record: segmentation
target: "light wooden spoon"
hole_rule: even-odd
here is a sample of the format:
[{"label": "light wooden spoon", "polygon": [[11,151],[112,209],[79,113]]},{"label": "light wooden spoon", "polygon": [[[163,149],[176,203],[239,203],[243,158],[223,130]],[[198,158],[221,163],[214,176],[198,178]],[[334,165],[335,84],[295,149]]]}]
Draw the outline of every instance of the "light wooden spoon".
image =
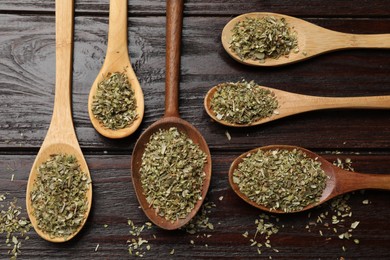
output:
[{"label": "light wooden spoon", "polygon": [[73,36],[73,26],[74,4],[73,0],[56,0],[56,7],[55,11],[56,17],[56,79],[55,96],[53,114],[48,132],[34,162],[28,179],[26,195],[26,202],[27,212],[33,227],[40,237],[48,241],[53,242],[64,242],[73,238],[81,229],[84,225],[90,211],[92,203],[92,183],[90,183],[87,193],[88,206],[83,221],[78,230],[68,237],[51,237],[38,228],[36,219],[32,213],[33,209],[30,194],[37,176],[37,168],[54,154],[67,154],[75,156],[83,172],[87,174],[89,180],[91,179],[88,167],[78,143],[73,124],[71,106],[71,90],[72,68]]},{"label": "light wooden spoon", "polygon": [[[281,14],[264,12],[254,12],[241,15],[233,19],[226,24],[222,32],[221,40],[224,48],[232,58],[241,63],[254,66],[278,66],[296,62],[307,59],[320,54],[337,50],[355,48],[390,48],[390,34],[351,34],[338,32],[327,29],[297,18]],[[237,22],[244,20],[248,17],[255,18],[260,18],[266,16],[273,16],[277,18],[284,18],[289,26],[293,31],[297,32],[299,53],[292,52],[286,57],[281,57],[278,59],[267,58],[264,63],[260,63],[259,61],[247,59],[243,60],[230,49],[230,43],[232,36],[232,30]]]},{"label": "light wooden spoon", "polygon": [[218,119],[211,105],[211,101],[215,93],[219,86],[215,86],[209,90],[204,99],[204,107],[209,116],[217,122],[227,126],[238,127],[245,127],[257,125],[272,121],[292,115],[310,111],[326,109],[344,108],[374,109],[390,109],[390,95],[382,96],[345,97],[323,97],[298,94],[271,88],[260,86],[261,88],[268,89],[275,94],[275,96],[278,102],[278,108],[270,117],[264,118],[249,124],[243,124],[231,123],[222,119]]},{"label": "light wooden spoon", "polygon": [[260,149],[265,151],[279,149],[291,150],[295,149],[303,151],[308,157],[321,162],[322,166],[321,166],[328,178],[325,189],[318,203],[308,205],[301,210],[295,212],[305,211],[323,203],[337,196],[353,191],[365,189],[371,189],[390,190],[390,174],[366,174],[346,171],[334,165],[315,153],[300,147],[284,145],[271,145],[254,149],[241,155],[233,161],[229,170],[229,183],[236,194],[243,200],[251,205],[260,209],[274,213],[287,213],[282,210],[272,210],[264,205],[260,205],[247,198],[246,195],[241,192],[237,184],[233,182],[233,174],[235,170],[245,157],[247,154],[256,152]]},{"label": "light wooden spoon", "polygon": [[[91,122],[96,130],[102,135],[106,137],[115,139],[127,137],[136,131],[142,121],[144,113],[144,98],[142,90],[131,64],[128,52],[127,37],[127,6],[127,0],[110,0],[109,23],[108,43],[105,60],[101,69],[91,88],[88,101],[88,111]],[[121,129],[114,130],[104,127],[92,113],[92,108],[93,100],[97,90],[97,85],[106,77],[108,73],[122,72],[126,73],[132,88],[134,92],[137,105],[136,111],[138,115],[137,119],[128,127]]]},{"label": "light wooden spoon", "polygon": [[[183,0],[167,0],[166,25],[166,75],[165,114],[163,118],[157,121],[147,128],[137,141],[133,151],[131,164],[132,166],[132,179],[134,188],[141,207],[149,219],[158,226],[164,229],[171,230],[180,228],[191,220],[195,216],[202,204],[209,188],[211,176],[211,155],[207,144],[205,140],[196,128],[186,121],[179,117],[179,108],[178,104],[179,94],[180,54],[181,39],[183,18]],[[181,132],[186,134],[194,143],[198,144],[200,149],[207,154],[207,160],[204,169],[206,175],[203,184],[201,195],[202,199],[198,200],[193,210],[183,219],[179,219],[174,222],[169,221],[164,218],[159,216],[146,200],[140,178],[140,169],[142,161],[142,156],[145,150],[146,144],[149,142],[150,136],[162,129],[168,129],[172,127],[176,127]]]}]

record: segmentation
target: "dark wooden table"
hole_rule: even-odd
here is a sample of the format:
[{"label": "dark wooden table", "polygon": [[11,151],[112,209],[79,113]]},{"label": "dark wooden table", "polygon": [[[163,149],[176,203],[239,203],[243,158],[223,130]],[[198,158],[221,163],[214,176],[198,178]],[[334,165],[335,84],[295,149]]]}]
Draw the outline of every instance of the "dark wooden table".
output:
[{"label": "dark wooden table", "polygon": [[[303,94],[337,96],[390,95],[390,50],[348,50],[331,53],[297,64],[276,68],[250,68],[235,62],[223,50],[220,40],[222,28],[231,18],[243,13],[255,11],[278,12],[301,18],[327,28],[349,33],[390,33],[390,4],[388,0],[356,1],[285,0],[273,1],[246,1],[242,0],[214,1],[186,1],[182,45],[180,108],[181,116],[200,130],[208,143],[212,153],[213,173],[207,200],[215,204],[207,215],[214,228],[202,228],[194,235],[183,230],[165,231],[155,227],[142,232],[141,237],[149,241],[151,249],[145,253],[144,258],[213,259],[225,258],[320,259],[390,259],[390,193],[386,191],[354,192],[346,202],[351,208],[352,216],[344,218],[344,223],[332,224],[332,215],[336,214],[330,202],[307,213],[279,216],[279,222],[271,221],[279,226],[279,232],[270,237],[271,248],[262,247],[260,256],[250,241],[256,230],[255,221],[262,212],[246,204],[235,195],[228,184],[227,175],[230,164],[240,154],[255,147],[273,144],[296,145],[310,149],[331,160],[351,158],[354,169],[359,172],[390,174],[390,110],[335,110],[311,112],[283,119],[260,126],[244,129],[228,128],[211,121],[203,109],[203,97],[211,87],[223,81],[253,80],[262,85]],[[162,117],[164,109],[165,53],[165,1],[129,0],[129,50],[133,66],[144,91],[146,113],[140,129],[131,137],[121,140],[109,140],[99,135],[88,120],[87,99],[90,87],[103,62],[107,45],[108,0],[76,0],[73,87],[73,114],[76,131],[93,179],[93,208],[85,227],[77,237],[68,243],[54,244],[42,240],[33,230],[29,232],[30,239],[22,242],[22,259],[129,259],[127,240],[134,238],[129,234],[128,218],[140,226],[148,220],[139,207],[130,178],[130,160],[135,141],[150,124]],[[10,197],[16,197],[25,212],[25,192],[28,175],[35,157],[48,129],[53,107],[55,68],[55,36],[54,1],[34,0],[0,0],[0,193],[8,192]],[[349,240],[339,238],[355,221],[360,221]],[[0,237],[0,259],[8,259],[4,233]],[[257,234],[256,240],[264,242],[264,235]],[[318,222],[318,217],[324,214],[323,222]],[[227,139],[226,132],[230,133],[232,140]],[[248,238],[242,236],[248,230]]]}]

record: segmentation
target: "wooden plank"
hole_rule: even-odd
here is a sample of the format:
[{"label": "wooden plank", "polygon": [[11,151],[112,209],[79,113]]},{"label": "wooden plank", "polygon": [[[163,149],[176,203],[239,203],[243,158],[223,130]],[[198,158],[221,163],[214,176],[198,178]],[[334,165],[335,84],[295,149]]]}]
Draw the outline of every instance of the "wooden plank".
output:
[{"label": "wooden plank", "polygon": [[[185,2],[185,15],[207,16],[211,15],[224,16],[238,15],[244,13],[258,11],[277,12],[297,16],[324,17],[378,17],[389,16],[390,11],[390,7],[387,0],[367,1],[360,1],[356,0],[350,1],[340,1],[329,3],[329,2],[318,0],[308,0],[300,1],[298,5],[295,0],[271,1],[249,1],[239,0],[217,1],[197,1],[191,0]],[[19,0],[15,1],[9,0],[3,0],[0,4],[0,11],[5,12],[54,12],[54,1],[34,0]],[[165,1],[157,0],[146,1],[140,0],[129,0],[129,11],[130,15],[165,15]],[[88,13],[107,14],[109,1],[97,0],[83,0],[75,2],[76,12]]]},{"label": "wooden plank", "polygon": [[[279,228],[279,232],[270,238],[272,249],[263,247],[261,256],[267,259],[270,255],[275,259],[338,259],[342,256],[348,259],[386,259],[390,257],[388,246],[390,239],[388,233],[390,229],[388,199],[388,192],[380,191],[366,191],[365,193],[355,192],[347,201],[347,205],[352,207],[352,216],[344,218],[345,222],[338,225],[331,224],[333,212],[329,203],[310,211],[311,217],[307,213],[279,216],[279,222],[273,221]],[[76,238],[65,244],[48,243],[37,236],[33,230],[29,232],[30,239],[26,241],[22,240],[22,252],[21,259],[65,258],[70,259],[124,259],[129,257],[126,241],[133,238],[129,233],[128,218],[140,226],[148,220],[138,206],[130,176],[130,155],[113,155],[100,152],[95,154],[88,154],[86,158],[93,180],[94,197],[91,214],[84,228]],[[156,227],[142,232],[141,237],[149,241],[152,250],[145,253],[146,259],[166,258],[185,259],[183,258],[211,259],[232,258],[249,259],[259,257],[255,247],[251,247],[249,239],[254,236],[256,229],[255,221],[262,212],[248,205],[239,199],[229,187],[227,174],[230,164],[240,152],[236,150],[213,153],[213,174],[207,200],[216,204],[207,215],[214,228],[213,230],[203,228],[195,234],[188,234],[184,230],[174,231],[164,231]],[[16,197],[19,205],[25,208],[24,201],[27,180],[35,155],[8,155],[0,154],[0,193],[8,192],[8,198]],[[387,173],[390,166],[387,154],[326,154],[320,151],[329,161],[351,158],[355,170],[371,173]],[[351,239],[339,239],[338,234],[347,231],[354,221],[360,222]],[[6,259],[8,249],[4,244],[2,235],[0,246],[0,254]],[[328,212],[328,215],[322,223],[317,223],[317,217]],[[257,241],[264,241],[264,235],[258,234]],[[247,230],[249,234],[248,239],[242,236]],[[363,200],[369,200],[369,205],[361,204]],[[359,239],[360,245],[354,243],[352,239]],[[332,231],[335,226],[338,230],[337,235]],[[170,255],[171,249],[175,249],[174,255]],[[310,233],[305,226],[310,225]],[[345,253],[341,247],[347,248]],[[273,248],[280,251],[274,253]],[[14,180],[10,181],[13,173]],[[99,249],[95,250],[99,243]]]},{"label": "wooden plank", "polygon": [[[220,33],[228,18],[203,17],[189,17],[184,20],[180,106],[181,116],[200,130],[212,149],[223,149],[232,147],[245,150],[254,146],[277,143],[292,144],[313,148],[337,148],[341,149],[390,148],[390,122],[387,110],[352,110],[311,112],[283,119],[261,126],[244,129],[229,129],[210,121],[203,108],[203,97],[211,86],[226,81],[253,80],[262,85],[299,93],[315,95],[338,96],[389,95],[390,52],[383,50],[353,50],[330,53],[295,65],[271,69],[250,68],[235,62],[224,51],[220,43]],[[0,112],[0,146],[7,149],[38,148],[46,134],[51,117],[54,93],[55,62],[54,43],[54,17],[46,15],[21,16],[17,15],[1,15],[0,20]],[[162,116],[164,111],[165,49],[165,17],[138,17],[129,19],[129,47],[132,63],[144,91],[146,111],[140,130],[124,142],[108,140],[98,135],[90,124],[87,112],[87,98],[90,87],[104,60],[107,34],[107,19],[96,17],[77,17],[75,25],[75,41],[73,87],[73,111],[75,124],[80,143],[83,148],[128,150],[132,148],[136,139],[143,130]],[[325,27],[346,32],[385,33],[388,27],[387,19],[337,19],[308,19],[313,22]],[[228,141],[225,135],[226,130],[230,132],[232,140]]]}]

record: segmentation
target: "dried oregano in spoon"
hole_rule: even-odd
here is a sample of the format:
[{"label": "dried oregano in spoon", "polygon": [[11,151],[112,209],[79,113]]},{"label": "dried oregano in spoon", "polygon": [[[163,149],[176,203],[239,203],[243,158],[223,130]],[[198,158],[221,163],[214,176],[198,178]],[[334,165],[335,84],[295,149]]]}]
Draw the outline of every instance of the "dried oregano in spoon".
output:
[{"label": "dried oregano in spoon", "polygon": [[84,222],[85,213],[88,207],[88,201],[86,195],[90,182],[87,175],[82,171],[78,162],[74,156],[65,154],[53,155],[45,162],[39,166],[38,173],[31,192],[31,202],[33,209],[32,214],[36,219],[39,229],[53,237],[66,237],[73,234]]},{"label": "dried oregano in spoon", "polygon": [[238,166],[233,175],[233,182],[238,185],[241,192],[254,202],[260,205],[263,205],[271,209],[280,210],[287,212],[298,211],[308,205],[318,202],[326,186],[327,176],[321,168],[321,163],[308,157],[304,152],[296,149],[292,150],[278,149],[264,151],[260,149],[257,152],[248,154]]},{"label": "dried oregano in spoon", "polygon": [[155,210],[158,215],[173,222],[180,218],[184,218],[189,214],[201,197],[203,182],[205,177],[204,168],[207,158],[206,154],[186,135],[173,126],[167,130],[161,129],[152,135],[146,146],[142,159],[140,171],[142,188],[147,201]]},{"label": "dried oregano in spoon", "polygon": [[272,16],[265,16],[261,18],[251,18],[249,17],[237,23],[232,30],[232,38],[230,42],[230,49],[234,52],[242,59],[246,59],[259,60],[259,62],[263,62],[268,58],[276,59],[282,56],[287,56],[293,50],[296,54],[299,50],[297,44],[297,36],[288,25],[284,18],[280,19]]},{"label": "dried oregano in spoon", "polygon": [[260,119],[272,116],[275,112],[277,114],[278,102],[273,92],[258,85],[253,81],[249,82],[243,81],[234,83],[230,82],[222,83],[217,85],[217,89],[214,94],[211,100],[211,108],[214,112],[218,120],[222,120],[236,124],[249,124],[257,121]]},{"label": "dried oregano in spoon", "polygon": [[92,106],[92,111],[94,115],[105,127],[113,130],[126,128],[132,124],[138,116],[136,110],[137,106],[134,91],[131,87],[131,85],[126,74],[124,73],[114,72],[116,73],[109,73],[105,79],[98,83],[96,94],[95,94]]}]

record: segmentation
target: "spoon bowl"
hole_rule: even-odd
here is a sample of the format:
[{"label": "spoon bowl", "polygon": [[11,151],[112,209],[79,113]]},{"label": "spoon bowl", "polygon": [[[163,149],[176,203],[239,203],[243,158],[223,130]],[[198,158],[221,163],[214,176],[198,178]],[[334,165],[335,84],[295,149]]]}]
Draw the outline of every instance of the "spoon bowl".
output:
[{"label": "spoon bowl", "polygon": [[[144,113],[144,98],[142,89],[131,65],[128,53],[127,40],[127,0],[110,0],[109,28],[108,43],[105,60],[102,67],[91,88],[88,100],[88,109],[90,120],[95,129],[102,135],[109,138],[115,139],[127,137],[137,130],[142,121]],[[126,128],[113,130],[106,127],[96,118],[92,112],[92,107],[95,94],[96,95],[98,83],[99,83],[110,73],[114,73],[116,72],[124,72],[127,76],[133,90],[137,104],[136,112],[138,116],[132,124]]]},{"label": "spoon bowl", "polygon": [[56,154],[67,154],[75,156],[82,171],[87,174],[89,181],[91,178],[87,164],[81,151],[79,147],[74,143],[62,141],[57,141],[48,135],[47,136],[33,164],[29,177],[27,186],[26,197],[26,206],[29,217],[32,225],[39,236],[48,241],[56,243],[65,242],[71,239],[78,234],[84,225],[91,209],[92,201],[92,186],[93,185],[89,184],[89,188],[86,194],[88,205],[85,215],[83,224],[71,235],[66,237],[52,237],[46,233],[39,229],[37,221],[33,214],[33,207],[31,201],[31,192],[33,189],[33,185],[37,177],[38,171],[38,167],[49,159],[51,155]]},{"label": "spoon bowl", "polygon": [[[338,32],[324,28],[298,18],[276,13],[262,12],[255,12],[243,14],[229,21],[225,26],[222,32],[221,39],[223,47],[230,56],[237,61],[244,64],[254,66],[279,66],[297,62],[316,56],[320,54],[337,50],[355,48],[390,48],[390,34],[351,34]],[[297,32],[298,46],[299,52],[297,53],[292,52],[287,56],[281,56],[279,59],[267,58],[263,64],[258,61],[249,59],[242,59],[234,52],[230,48],[230,42],[232,38],[232,30],[237,22],[244,20],[247,18],[260,18],[265,16],[272,16],[279,19],[284,18],[291,30]]]},{"label": "spoon bowl", "polygon": [[[164,117],[154,123],[145,130],[136,143],[132,157],[132,179],[138,200],[147,217],[155,224],[160,227],[167,230],[172,230],[177,229],[183,226],[187,223],[194,217],[201,206],[209,188],[211,176],[211,162],[209,149],[206,142],[196,128],[186,121],[177,117]],[[198,144],[200,149],[207,154],[207,161],[204,168],[206,175],[203,185],[201,194],[202,200],[198,200],[193,210],[185,218],[175,220],[177,221],[172,222],[156,214],[155,209],[149,205],[143,192],[140,176],[140,169],[142,161],[142,156],[144,153],[146,146],[150,139],[150,136],[162,129],[167,130],[172,127],[175,127],[182,133],[186,134],[194,143]]]},{"label": "spoon bowl", "polygon": [[[211,174],[211,155],[207,143],[197,129],[189,123],[179,117],[179,108],[178,104],[179,92],[180,56],[181,34],[183,19],[183,0],[167,0],[166,27],[166,75],[165,114],[163,118],[157,121],[147,128],[137,141],[133,151],[131,164],[132,166],[132,175],[133,185],[139,202],[146,215],[153,223],[162,228],[168,230],[172,230],[180,228],[190,221],[196,214],[200,208],[207,193],[210,184]],[[207,160],[204,167],[205,177],[202,188],[201,195],[202,200],[198,200],[191,212],[184,218],[172,222],[158,215],[146,200],[140,180],[140,169],[142,161],[142,157],[147,143],[152,135],[162,129],[168,129],[172,127],[176,127],[181,132],[187,135],[207,155]]]},{"label": "spoon bowl", "polygon": [[26,208],[32,225],[39,236],[48,241],[53,242],[64,242],[70,240],[79,232],[84,225],[91,209],[92,201],[92,184],[90,183],[86,195],[88,203],[83,222],[80,226],[72,235],[65,237],[51,237],[37,226],[37,221],[33,213],[33,209],[31,201],[31,192],[38,173],[37,169],[43,163],[49,159],[52,154],[68,154],[76,157],[81,169],[87,176],[89,181],[91,178],[88,167],[77,140],[72,120],[71,105],[72,52],[73,42],[73,29],[74,1],[68,1],[56,0],[56,7],[56,87],[53,114],[48,132],[33,164],[27,184],[26,199]]},{"label": "spoon bowl", "polygon": [[[346,171],[334,165],[315,153],[301,147],[284,145],[271,145],[257,148],[242,154],[234,160],[229,169],[229,183],[235,193],[246,202],[253,206],[262,210],[274,213],[291,213],[305,211],[321,204],[335,197],[352,191],[364,189],[373,189],[390,190],[390,175],[380,174],[366,174]],[[291,151],[295,149],[300,150],[306,154],[308,158],[319,161],[323,170],[328,177],[325,188],[320,199],[317,203],[309,204],[299,211],[287,212],[281,210],[271,209],[263,205],[259,205],[251,200],[244,194],[240,191],[238,185],[233,182],[233,174],[239,165],[248,154],[256,153],[259,150],[267,151],[268,150],[274,150],[277,149],[282,149]]]},{"label": "spoon bowl", "polygon": [[242,124],[232,123],[222,119],[219,120],[212,108],[211,101],[219,86],[213,86],[207,93],[204,99],[204,106],[207,113],[213,120],[224,125],[232,127],[245,127],[258,125],[279,119],[285,117],[305,112],[317,110],[342,108],[355,109],[390,109],[390,95],[382,96],[347,97],[323,97],[298,94],[262,86],[259,87],[270,90],[275,96],[278,102],[278,107],[271,117],[262,118],[254,122],[247,124]]}]

